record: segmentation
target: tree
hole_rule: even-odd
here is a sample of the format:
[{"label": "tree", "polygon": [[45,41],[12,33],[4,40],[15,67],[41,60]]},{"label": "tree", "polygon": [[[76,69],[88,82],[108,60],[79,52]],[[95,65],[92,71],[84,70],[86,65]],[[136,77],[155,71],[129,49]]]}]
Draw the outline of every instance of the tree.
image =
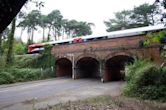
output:
[{"label": "tree", "polygon": [[166,0],[157,0],[154,2],[154,6],[155,5],[158,7],[158,11],[156,12],[160,13],[160,17],[161,17],[160,21],[165,24],[166,12],[165,14],[166,4]]},{"label": "tree", "polygon": [[61,31],[60,33],[62,26],[62,22],[63,16],[62,16],[60,11],[58,10],[53,10],[52,12],[47,15],[47,20],[49,32],[48,31],[48,36],[50,36],[50,32],[52,28],[53,32],[53,36],[55,37],[55,40],[59,39],[57,37],[61,35]]},{"label": "tree", "polygon": [[105,25],[106,25],[107,29],[106,31],[110,32],[111,31],[121,30],[123,28],[131,28],[135,26],[132,26],[131,20],[130,17],[132,13],[132,11],[127,10],[123,10],[123,11],[115,13],[115,19],[109,19],[109,21],[104,21]]},{"label": "tree", "polygon": [[133,15],[131,17],[135,23],[141,25],[139,26],[143,26],[154,25],[155,24],[154,15],[155,9],[156,11],[156,6],[154,5],[150,5],[146,3],[144,4],[143,4],[139,6],[134,8],[133,13]]},{"label": "tree", "polygon": [[78,22],[78,24],[75,29],[75,32],[76,36],[83,36],[92,34],[91,25],[94,25],[91,23],[84,22],[80,21],[82,22]]},{"label": "tree", "polygon": [[[20,37],[19,35],[20,39],[21,38],[24,30],[26,29],[26,26],[24,22],[22,22],[25,18],[27,15],[27,13],[23,11],[20,11],[17,16],[20,21],[20,23],[18,23],[17,27],[21,27]],[[18,21],[17,20],[17,22],[18,22]]]},{"label": "tree", "polygon": [[109,31],[114,31],[123,29],[127,29],[139,27],[151,25],[155,25],[153,24],[157,23],[158,19],[157,20],[156,16],[158,17],[159,15],[157,14],[159,14],[157,9],[158,9],[156,5],[151,5],[144,3],[146,4],[139,5],[141,6],[136,7],[132,10],[126,10],[119,12],[115,13],[115,18],[113,19],[108,20],[110,21],[106,21],[104,22],[107,28],[108,29],[105,31],[111,32]]},{"label": "tree", "polygon": [[7,27],[0,35],[0,55],[2,55],[4,50],[2,47],[3,42],[6,38],[7,39],[9,32],[9,28]]},{"label": "tree", "polygon": [[16,23],[16,18],[14,18],[11,25],[11,32],[9,33],[8,40],[8,48],[6,62],[8,64],[12,64],[13,60],[13,50],[14,38]]},{"label": "tree", "polygon": [[41,15],[39,26],[42,28],[43,34],[43,42],[45,39],[45,30],[47,27],[47,19],[48,21],[47,16],[43,15]]},{"label": "tree", "polygon": [[95,24],[91,23],[83,22],[81,21],[79,22],[75,20],[68,20],[70,21],[66,22],[65,28],[66,32],[67,35],[71,37],[82,36],[88,35],[92,34],[91,26]]},{"label": "tree", "polygon": [[18,26],[25,28],[27,28],[27,32],[29,36],[28,38],[29,44],[33,43],[34,33],[35,29],[36,30],[38,29],[36,28],[40,23],[41,14],[39,10],[33,10],[26,16],[25,16],[24,20],[20,22]]}]

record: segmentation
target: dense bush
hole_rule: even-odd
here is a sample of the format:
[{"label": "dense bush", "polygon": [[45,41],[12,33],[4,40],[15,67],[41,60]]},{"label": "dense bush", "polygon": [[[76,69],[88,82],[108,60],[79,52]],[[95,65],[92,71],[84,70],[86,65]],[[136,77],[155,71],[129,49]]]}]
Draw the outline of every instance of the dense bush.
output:
[{"label": "dense bush", "polygon": [[39,69],[21,68],[17,69],[19,68],[10,68],[6,69],[0,69],[0,84],[7,84],[17,82],[21,82],[30,81],[44,79],[54,77],[54,71],[52,69],[48,69],[48,68],[43,70]]},{"label": "dense bush", "polygon": [[35,55],[25,55],[17,56],[15,57],[15,61],[14,66],[18,68],[34,68],[34,65],[36,68],[36,63],[38,59],[39,55],[33,54]]},{"label": "dense bush", "polygon": [[26,53],[26,45],[24,44],[20,41],[15,41],[14,45],[15,49],[14,47],[14,53],[17,55],[22,55]]},{"label": "dense bush", "polygon": [[28,55],[18,56],[15,58],[15,66],[17,66],[19,68],[28,68],[26,67],[31,68],[50,68],[55,66],[55,57],[51,54],[51,50],[52,46],[46,46],[45,49],[45,51],[41,54]]},{"label": "dense bush", "polygon": [[[54,69],[55,61],[54,57],[51,54],[51,46],[47,46],[45,49],[44,53],[40,54],[26,55],[19,55],[15,56],[14,64],[9,66],[5,64],[5,57],[0,56],[0,84],[7,84],[16,82],[20,82],[36,80],[49,78],[54,77],[55,77]],[[7,68],[4,66],[8,66]]]},{"label": "dense bush", "polygon": [[6,64],[5,59],[7,57],[3,56],[0,55],[0,68],[4,68]]},{"label": "dense bush", "polygon": [[1,71],[0,74],[0,84],[6,84],[13,83],[14,82],[14,78],[11,74],[7,72]]},{"label": "dense bush", "polygon": [[134,63],[134,64],[127,66],[128,70],[126,76],[127,83],[123,91],[125,95],[133,97],[138,97],[143,99],[158,100],[162,101],[166,101],[166,68],[160,68],[156,65],[145,60],[136,60]]}]

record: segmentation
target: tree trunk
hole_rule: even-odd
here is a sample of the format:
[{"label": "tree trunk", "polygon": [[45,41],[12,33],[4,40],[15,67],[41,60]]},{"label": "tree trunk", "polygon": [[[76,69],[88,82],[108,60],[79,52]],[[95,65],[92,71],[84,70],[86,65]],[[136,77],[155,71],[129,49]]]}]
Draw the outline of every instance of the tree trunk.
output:
[{"label": "tree trunk", "polygon": [[8,47],[7,56],[6,63],[10,65],[11,64],[13,63],[13,50],[14,40],[14,36],[16,24],[16,18],[14,18],[12,22],[11,29],[11,31],[8,37]]},{"label": "tree trunk", "polygon": [[43,43],[45,40],[45,28],[43,28]]},{"label": "tree trunk", "polygon": [[20,39],[22,37],[24,29],[22,27],[20,34]]},{"label": "tree trunk", "polygon": [[47,38],[47,41],[51,40],[50,39],[50,35],[51,27],[49,27]]},{"label": "tree trunk", "polygon": [[33,43],[34,35],[34,29],[32,29],[31,38],[31,43]]},{"label": "tree trunk", "polygon": [[0,55],[2,55],[2,34],[0,34]]}]

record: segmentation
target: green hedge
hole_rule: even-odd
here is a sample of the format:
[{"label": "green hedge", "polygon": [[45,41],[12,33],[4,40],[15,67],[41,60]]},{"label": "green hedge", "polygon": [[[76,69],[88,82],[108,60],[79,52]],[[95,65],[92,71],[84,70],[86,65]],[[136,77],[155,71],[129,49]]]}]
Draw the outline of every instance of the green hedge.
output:
[{"label": "green hedge", "polygon": [[54,71],[49,68],[45,69],[41,71],[41,69],[36,69],[24,68],[20,69],[16,68],[10,68],[6,69],[0,69],[0,84],[8,84],[17,82],[21,82],[30,81],[44,79],[48,78],[55,77],[54,72]]},{"label": "green hedge", "polygon": [[126,74],[126,78],[127,82],[126,86],[125,86],[123,91],[126,96],[137,97],[144,99],[155,100],[166,101],[166,68],[160,68],[156,65],[148,61],[144,60],[136,60],[134,63],[134,64],[127,66],[128,70]]}]

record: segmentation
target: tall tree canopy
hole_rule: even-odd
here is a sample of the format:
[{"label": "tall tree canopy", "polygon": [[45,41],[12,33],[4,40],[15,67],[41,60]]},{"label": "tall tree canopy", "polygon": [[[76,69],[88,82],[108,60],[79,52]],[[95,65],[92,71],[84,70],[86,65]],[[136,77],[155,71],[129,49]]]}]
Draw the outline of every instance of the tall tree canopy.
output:
[{"label": "tall tree canopy", "polygon": [[144,26],[153,25],[156,23],[157,23],[158,19],[154,17],[159,16],[156,14],[159,14],[157,9],[158,9],[156,5],[152,4],[153,5],[150,5],[146,3],[141,5],[137,7],[136,7],[132,10],[124,10],[120,12],[115,13],[115,18],[111,19],[108,19],[110,20],[104,22],[107,28],[107,30],[105,31],[111,32],[109,31],[114,31],[123,29],[127,29],[136,27],[140,27]]},{"label": "tall tree canopy", "polygon": [[29,43],[32,43],[33,42],[34,32],[37,28],[37,25],[38,27],[40,23],[41,24],[40,20],[41,18],[41,14],[39,10],[33,10],[28,14],[26,14],[28,15],[24,17],[23,21],[20,22],[18,26],[20,27],[27,28],[27,32],[29,36],[28,41],[29,39]]},{"label": "tall tree canopy", "polygon": [[91,26],[95,25],[94,24],[83,21],[72,20],[64,19],[63,16],[59,10],[54,10],[47,15],[44,15],[37,10],[32,10],[30,13],[22,17],[23,19],[18,25],[18,27],[21,27],[23,31],[24,30],[26,29],[29,36],[29,40],[31,44],[33,41],[33,35],[34,31],[36,31],[40,26],[42,29],[43,37],[43,41],[45,41],[45,31],[46,29],[48,36],[47,34],[47,39],[49,42],[50,36],[53,36],[55,40],[58,40],[60,37],[65,38],[64,36],[66,36],[69,38],[77,36],[83,36],[87,35],[92,34],[92,31]]},{"label": "tall tree canopy", "polygon": [[107,30],[108,32],[113,31],[119,30],[125,28],[132,28],[131,24],[132,26],[130,15],[131,17],[132,12],[128,10],[123,10],[123,11],[115,13],[115,19],[109,19],[109,21],[106,21],[104,22],[107,27],[108,27]]},{"label": "tall tree canopy", "polygon": [[144,4],[143,4],[139,6],[134,8],[133,13],[134,14],[130,17],[134,20],[132,21],[135,21],[135,24],[137,24],[141,26],[143,26],[154,25],[155,23],[154,15],[156,8],[156,6],[154,5],[150,5],[146,3]]}]

